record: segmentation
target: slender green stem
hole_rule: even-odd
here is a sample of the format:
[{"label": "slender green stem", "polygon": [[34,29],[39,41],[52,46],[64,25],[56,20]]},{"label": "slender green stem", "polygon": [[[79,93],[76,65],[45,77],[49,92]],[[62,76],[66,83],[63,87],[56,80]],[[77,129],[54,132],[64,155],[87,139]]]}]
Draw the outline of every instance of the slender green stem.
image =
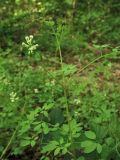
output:
[{"label": "slender green stem", "polygon": [[18,125],[12,135],[7,145],[3,151],[0,157],[1,160],[2,160],[3,156],[5,155],[9,148],[12,142],[15,137],[17,131],[19,127],[19,125]]},{"label": "slender green stem", "polygon": [[[63,72],[62,74],[63,84],[64,90],[64,94],[66,101],[66,110],[68,119],[68,123],[70,121],[71,117],[70,118],[69,107],[67,97],[67,93],[65,85],[65,78]],[[61,49],[59,40],[56,34],[55,33],[56,37],[56,40],[59,53],[60,59],[61,69],[63,69],[63,61]]]},{"label": "slender green stem", "polygon": [[[72,133],[71,124],[70,123],[71,117],[69,109],[68,99],[67,96],[67,92],[65,84],[66,83],[64,73],[62,72],[63,87],[64,91],[64,95],[66,102],[66,110],[68,125],[69,126],[70,138],[71,144],[73,144],[73,140]],[[55,34],[55,30],[54,32],[56,39],[58,49],[60,58],[61,69],[63,69],[63,61],[61,48],[60,41],[56,33]],[[72,158],[76,159],[75,153],[71,155],[74,157]],[[63,33],[63,29],[62,27],[62,31]],[[61,40],[61,37],[60,38]]]},{"label": "slender green stem", "polygon": [[[64,95],[66,100],[66,109],[68,124],[71,124],[69,123],[71,118],[70,115],[68,102],[67,97],[67,93],[65,85],[65,79],[64,74],[62,74],[63,84],[64,91]],[[61,48],[60,43],[60,41],[53,27],[52,29],[56,39],[57,45],[57,46],[59,53],[60,59],[61,69],[63,69],[63,61]],[[62,29],[62,31],[63,31],[63,30]],[[62,33],[61,32],[61,34],[62,34]],[[70,128],[71,128],[71,127],[70,126]]]},{"label": "slender green stem", "polygon": [[81,69],[80,69],[78,73],[80,73],[87,68],[92,64],[98,60],[100,60],[100,59],[105,57],[110,54],[105,54],[107,55],[102,55],[96,58],[85,66]]},{"label": "slender green stem", "polygon": [[79,73],[86,69],[87,68],[92,64],[103,57],[104,56],[101,56],[97,58],[92,61],[82,68],[79,72]]},{"label": "slender green stem", "polygon": [[[2,153],[0,157],[0,160],[2,160],[2,159],[7,152],[9,148],[15,137],[20,125],[21,121],[19,122],[18,123],[10,139]],[[23,115],[24,115],[25,103],[24,106],[22,109],[21,114],[21,118],[20,116],[21,120]]]},{"label": "slender green stem", "polygon": [[[66,100],[66,109],[67,119],[69,127],[71,138],[72,140],[71,128],[70,124],[71,116],[70,115],[68,102],[67,97],[67,93],[65,85],[65,80],[64,73],[62,73],[63,86],[64,90],[64,96]],[[61,48],[60,41],[53,27],[52,29],[56,39],[57,47],[57,48],[59,52],[60,59],[61,69],[63,69],[63,61]],[[62,31],[63,33],[63,28]],[[61,37],[60,38],[61,40]]]}]

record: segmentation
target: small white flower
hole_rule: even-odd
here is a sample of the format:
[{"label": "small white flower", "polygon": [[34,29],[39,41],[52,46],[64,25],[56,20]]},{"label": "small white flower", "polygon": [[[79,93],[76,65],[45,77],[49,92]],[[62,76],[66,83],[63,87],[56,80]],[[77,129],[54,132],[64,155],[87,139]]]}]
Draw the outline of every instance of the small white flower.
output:
[{"label": "small white flower", "polygon": [[78,99],[74,99],[74,103],[77,105],[81,103],[82,102]]},{"label": "small white flower", "polygon": [[38,93],[39,92],[37,88],[33,90],[35,91],[33,92]]},{"label": "small white flower", "polygon": [[22,46],[27,48],[28,46],[26,43],[22,42]]},{"label": "small white flower", "polygon": [[76,111],[74,112],[75,116],[78,116],[80,114]]},{"label": "small white flower", "polygon": [[12,103],[13,103],[19,99],[20,98],[16,96],[18,95],[14,92],[11,92],[10,95],[10,99]]},{"label": "small white flower", "polygon": [[25,38],[26,42],[23,42],[22,45],[24,47],[28,50],[28,55],[34,54],[34,51],[37,49],[38,45],[39,44],[34,44],[33,37],[34,39],[33,35],[29,35],[31,36],[26,36]]},{"label": "small white flower", "polygon": [[29,38],[32,39],[33,39],[33,35],[30,35]]},{"label": "small white flower", "polygon": [[2,81],[5,85],[9,85],[10,83],[8,79],[6,78]]},{"label": "small white flower", "polygon": [[41,5],[43,3],[39,2],[38,1],[37,5]]}]

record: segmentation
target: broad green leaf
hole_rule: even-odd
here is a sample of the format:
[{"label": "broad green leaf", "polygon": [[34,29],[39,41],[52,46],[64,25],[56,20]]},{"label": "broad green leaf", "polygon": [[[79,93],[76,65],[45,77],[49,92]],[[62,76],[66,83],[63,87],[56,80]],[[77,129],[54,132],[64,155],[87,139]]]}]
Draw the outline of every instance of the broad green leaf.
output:
[{"label": "broad green leaf", "polygon": [[102,151],[102,145],[101,144],[97,144],[97,148],[96,148],[98,153],[100,154]]},{"label": "broad green leaf", "polygon": [[65,145],[65,149],[66,148],[70,147],[71,143],[66,143]]},{"label": "broad green leaf", "polygon": [[67,153],[68,149],[67,151],[67,148],[63,148],[62,153],[63,155]]},{"label": "broad green leaf", "polygon": [[54,103],[49,103],[51,104],[44,104],[43,109],[47,111],[53,108],[54,107]]},{"label": "broad green leaf", "polygon": [[59,143],[56,141],[51,141],[50,143],[43,147],[42,153],[44,153],[52,151],[55,149],[56,149],[56,148]]},{"label": "broad green leaf", "polygon": [[61,149],[60,148],[56,148],[54,152],[54,156],[58,155],[59,154]]},{"label": "broad green leaf", "polygon": [[84,160],[86,159],[82,156],[77,159],[78,160]]},{"label": "broad green leaf", "polygon": [[45,117],[48,117],[48,113],[49,112],[45,111],[43,113]]},{"label": "broad green leaf", "polygon": [[96,136],[94,132],[90,131],[86,131],[85,134],[86,137],[90,139],[96,139]]},{"label": "broad green leaf", "polygon": [[64,140],[62,136],[60,139],[60,144],[63,144],[64,142]]},{"label": "broad green leaf", "polygon": [[24,134],[22,133],[28,132],[28,131],[30,128],[30,124],[24,124],[19,132],[21,133],[19,134]]},{"label": "broad green leaf", "polygon": [[68,135],[69,130],[69,126],[67,124],[63,124],[62,129],[62,133],[66,135],[67,133]]},{"label": "broad green leaf", "polygon": [[41,124],[37,124],[39,125],[35,126],[34,131],[37,131],[35,132],[41,133],[42,132],[42,128]]},{"label": "broad green leaf", "polygon": [[31,146],[33,147],[36,143],[36,141],[34,140],[31,141]]},{"label": "broad green leaf", "polygon": [[94,141],[86,140],[87,141],[83,141],[81,144],[81,147],[85,148],[84,149],[85,154],[86,153],[90,153],[94,151],[95,150],[97,145]]},{"label": "broad green leaf", "polygon": [[49,130],[48,125],[46,123],[42,123],[43,130],[44,134],[48,134]]},{"label": "broad green leaf", "polygon": [[93,152],[96,148],[96,143],[94,143],[94,144],[84,149],[85,154],[86,153],[90,153]]},{"label": "broad green leaf", "polygon": [[58,123],[62,124],[64,122],[64,118],[62,109],[58,107],[53,109],[52,110],[49,115],[50,120],[51,118],[51,123],[54,124]]},{"label": "broad green leaf", "polygon": [[113,144],[114,143],[114,139],[112,137],[108,137],[107,139],[106,137],[105,143],[109,146]]},{"label": "broad green leaf", "polygon": [[27,146],[31,144],[31,141],[29,140],[23,140],[21,143],[22,148],[23,147]]}]

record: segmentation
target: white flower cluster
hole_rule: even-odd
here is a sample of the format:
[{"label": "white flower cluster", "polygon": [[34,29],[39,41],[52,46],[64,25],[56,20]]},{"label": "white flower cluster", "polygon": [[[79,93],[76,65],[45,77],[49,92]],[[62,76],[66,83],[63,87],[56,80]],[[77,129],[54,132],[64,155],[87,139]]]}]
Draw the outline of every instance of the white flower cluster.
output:
[{"label": "white flower cluster", "polygon": [[77,105],[81,103],[80,99],[74,99],[74,103]]},{"label": "white flower cluster", "polygon": [[34,93],[39,93],[39,91],[36,87],[34,90]]},{"label": "white flower cluster", "polygon": [[26,36],[25,38],[26,42],[23,42],[22,45],[24,47],[28,50],[28,55],[34,54],[34,51],[37,49],[38,45],[39,44],[34,44],[33,37],[34,39],[33,35],[29,35],[31,36]]},{"label": "white flower cluster", "polygon": [[10,99],[12,103],[13,101],[13,103],[19,99],[20,98],[16,96],[18,95],[14,92],[11,92],[10,95]]}]

